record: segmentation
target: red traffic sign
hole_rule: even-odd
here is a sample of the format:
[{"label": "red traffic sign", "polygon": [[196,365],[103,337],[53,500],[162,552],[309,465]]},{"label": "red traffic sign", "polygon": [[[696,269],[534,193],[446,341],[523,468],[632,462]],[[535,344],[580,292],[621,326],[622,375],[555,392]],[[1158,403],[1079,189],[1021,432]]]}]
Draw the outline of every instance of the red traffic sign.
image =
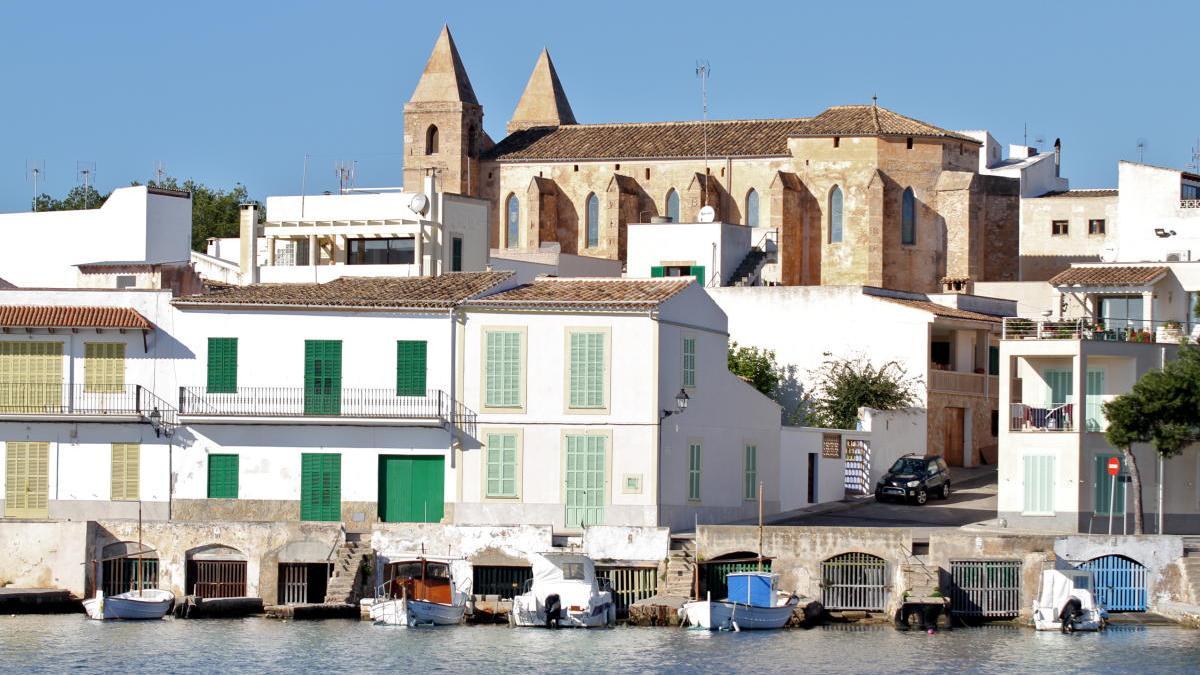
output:
[{"label": "red traffic sign", "polygon": [[1116,457],[1110,457],[1107,463],[1107,471],[1110,476],[1117,476],[1120,472],[1120,460]]}]

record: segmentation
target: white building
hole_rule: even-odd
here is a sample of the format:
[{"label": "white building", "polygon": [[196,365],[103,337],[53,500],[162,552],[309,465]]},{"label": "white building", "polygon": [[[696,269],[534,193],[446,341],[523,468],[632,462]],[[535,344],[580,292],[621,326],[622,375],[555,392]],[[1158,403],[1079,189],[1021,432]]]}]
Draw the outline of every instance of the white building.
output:
[{"label": "white building", "polygon": [[778,248],[778,232],[777,228],[753,227],[734,223],[716,222],[675,223],[664,217],[648,223],[632,223],[627,226],[627,253],[626,276],[636,278],[692,276],[704,287],[773,285],[779,283]]},{"label": "white building", "polygon": [[1052,152],[1039,152],[1037,148],[1023,145],[1008,145],[1007,157],[1001,157],[1001,146],[993,136],[985,129],[958,132],[978,140],[983,146],[979,155],[979,174],[1019,179],[1021,198],[1036,197],[1049,193],[1066,191],[1069,185],[1068,180],[1061,176],[1061,144],[1057,139]]},{"label": "white building", "polygon": [[186,282],[185,292],[196,290],[196,286],[184,281],[190,274],[187,265],[190,256],[192,199],[187,192],[142,186],[116,188],[100,208],[84,210],[0,214],[0,233],[9,244],[0,248],[0,276],[17,287],[40,288],[105,287],[110,288],[169,288]]}]

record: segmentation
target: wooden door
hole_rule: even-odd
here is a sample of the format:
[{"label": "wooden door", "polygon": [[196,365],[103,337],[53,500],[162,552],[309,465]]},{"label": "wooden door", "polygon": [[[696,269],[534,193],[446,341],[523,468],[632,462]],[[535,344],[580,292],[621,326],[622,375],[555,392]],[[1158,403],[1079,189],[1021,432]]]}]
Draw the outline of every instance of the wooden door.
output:
[{"label": "wooden door", "polygon": [[964,455],[964,431],[965,409],[960,407],[946,407],[945,412],[945,440],[943,452],[943,457],[950,466],[962,466]]},{"label": "wooden door", "polygon": [[444,458],[439,456],[380,456],[379,461],[379,519],[384,522],[440,522],[444,513],[444,487],[445,481]]}]

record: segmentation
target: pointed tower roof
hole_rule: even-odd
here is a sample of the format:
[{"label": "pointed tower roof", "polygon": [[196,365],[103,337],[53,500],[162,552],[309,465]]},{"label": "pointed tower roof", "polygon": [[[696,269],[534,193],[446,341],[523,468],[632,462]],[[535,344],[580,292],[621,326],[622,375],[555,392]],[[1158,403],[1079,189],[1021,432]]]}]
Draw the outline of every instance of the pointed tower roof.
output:
[{"label": "pointed tower roof", "polygon": [[573,125],[576,121],[572,110],[547,49],[543,48],[540,54],[521,98],[518,103],[507,128],[509,133],[534,127]]},{"label": "pointed tower roof", "polygon": [[448,26],[444,25],[409,103],[422,102],[445,102],[454,101],[478,105],[477,99]]}]

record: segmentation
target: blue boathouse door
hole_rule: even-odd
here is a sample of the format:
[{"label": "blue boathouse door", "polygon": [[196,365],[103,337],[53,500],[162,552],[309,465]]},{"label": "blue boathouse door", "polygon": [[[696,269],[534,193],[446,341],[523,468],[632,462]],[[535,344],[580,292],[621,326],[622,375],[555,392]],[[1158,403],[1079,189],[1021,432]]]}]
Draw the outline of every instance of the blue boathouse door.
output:
[{"label": "blue boathouse door", "polygon": [[1108,555],[1092,559],[1079,567],[1092,572],[1098,601],[1110,611],[1145,611],[1147,607],[1146,592],[1146,567],[1130,558],[1117,555]]}]

